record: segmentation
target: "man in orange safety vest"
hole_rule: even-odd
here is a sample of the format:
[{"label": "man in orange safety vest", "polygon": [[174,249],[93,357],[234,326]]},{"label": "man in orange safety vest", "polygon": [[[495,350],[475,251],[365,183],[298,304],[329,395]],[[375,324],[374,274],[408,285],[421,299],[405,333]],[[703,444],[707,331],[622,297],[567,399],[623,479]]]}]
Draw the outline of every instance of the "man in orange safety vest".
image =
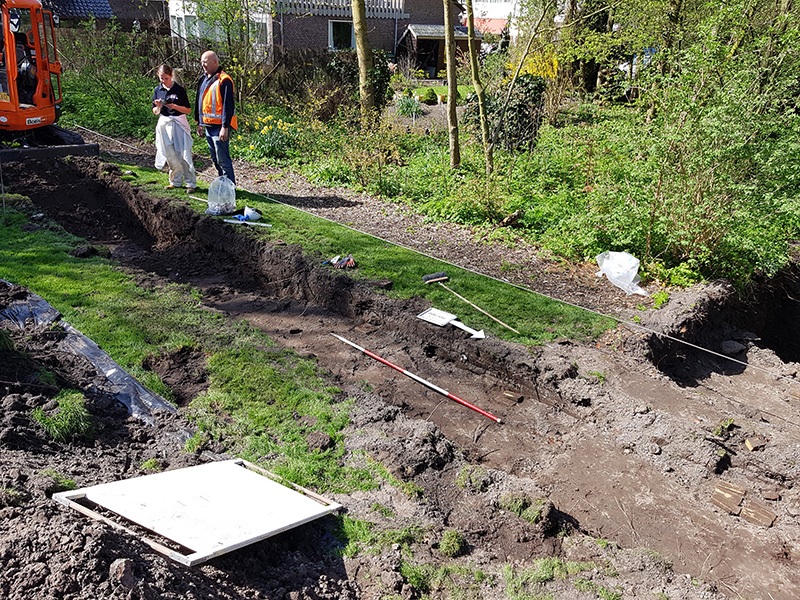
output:
[{"label": "man in orange safety vest", "polygon": [[197,129],[198,135],[204,134],[210,150],[212,161],[219,175],[228,177],[235,184],[235,176],[229,151],[230,129],[237,130],[237,118],[235,113],[233,81],[230,76],[220,68],[218,54],[209,50],[202,54],[201,63],[204,73],[197,83],[197,94],[195,104],[195,118],[198,123]]}]

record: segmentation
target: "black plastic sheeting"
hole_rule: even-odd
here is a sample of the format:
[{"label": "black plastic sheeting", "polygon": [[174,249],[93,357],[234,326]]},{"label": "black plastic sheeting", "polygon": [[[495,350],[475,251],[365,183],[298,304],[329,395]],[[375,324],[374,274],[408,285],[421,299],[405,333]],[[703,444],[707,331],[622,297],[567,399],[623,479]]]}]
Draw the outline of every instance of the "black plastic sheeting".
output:
[{"label": "black plastic sheeting", "polygon": [[[59,327],[67,334],[57,344],[57,350],[86,357],[96,369],[99,375],[96,386],[98,391],[111,395],[126,407],[131,415],[149,424],[154,422],[152,415],[154,411],[161,410],[176,413],[176,408],[156,394],[147,389],[123,369],[93,341],[61,318],[61,314],[38,295],[28,292],[24,297],[15,299],[5,308],[0,311],[0,327],[24,330],[29,327],[45,325]],[[0,279],[0,284],[11,286],[10,282]]]}]

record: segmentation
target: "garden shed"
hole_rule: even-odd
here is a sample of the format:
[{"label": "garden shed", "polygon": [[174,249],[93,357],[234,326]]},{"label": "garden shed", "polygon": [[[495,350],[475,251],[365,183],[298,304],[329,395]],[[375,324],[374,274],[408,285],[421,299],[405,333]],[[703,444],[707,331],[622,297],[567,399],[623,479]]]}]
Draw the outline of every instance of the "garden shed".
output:
[{"label": "garden shed", "polygon": [[[445,25],[423,24],[409,24],[398,42],[396,53],[398,61],[406,57],[416,70],[424,70],[427,78],[437,78],[437,73],[445,69]],[[468,43],[467,28],[463,26],[454,26],[457,52],[467,53]],[[479,46],[481,36],[476,30],[476,39]]]}]

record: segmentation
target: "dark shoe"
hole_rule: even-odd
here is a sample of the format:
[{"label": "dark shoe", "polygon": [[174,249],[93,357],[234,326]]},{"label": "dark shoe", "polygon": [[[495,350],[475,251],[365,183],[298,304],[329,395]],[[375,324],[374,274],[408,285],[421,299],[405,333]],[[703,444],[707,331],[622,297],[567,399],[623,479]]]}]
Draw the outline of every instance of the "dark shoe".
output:
[{"label": "dark shoe", "polygon": [[196,192],[196,188],[192,187],[190,187],[186,188],[186,194],[191,194]]}]

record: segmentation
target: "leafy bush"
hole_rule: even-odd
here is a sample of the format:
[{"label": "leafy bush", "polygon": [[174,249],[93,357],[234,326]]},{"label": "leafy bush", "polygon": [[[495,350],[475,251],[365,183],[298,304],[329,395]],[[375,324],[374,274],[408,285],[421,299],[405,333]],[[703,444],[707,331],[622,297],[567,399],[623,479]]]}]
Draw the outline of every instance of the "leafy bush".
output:
[{"label": "leafy bush", "polygon": [[427,87],[429,88],[424,88],[419,97],[419,101],[423,103],[431,105],[438,104],[438,96],[433,88]]},{"label": "leafy bush", "polygon": [[275,118],[271,115],[259,118],[256,122],[256,130],[250,139],[249,152],[249,158],[283,158],[287,157],[297,141],[299,127],[294,123]]},{"label": "leafy bush", "polygon": [[[509,151],[529,150],[535,145],[542,120],[544,99],[544,94],[546,87],[545,80],[538,76],[526,74],[519,76],[511,91],[505,111],[500,115],[508,93],[507,86],[486,97],[486,109],[491,128],[497,128],[497,142]],[[474,94],[467,98],[464,119],[465,124],[479,134],[479,114],[477,98]]]},{"label": "leafy bush", "polygon": [[65,390],[57,396],[56,400],[58,405],[55,415],[46,415],[42,408],[36,408],[32,413],[32,418],[43,428],[47,435],[56,441],[62,442],[78,437],[84,437],[91,433],[93,428],[91,416],[86,407],[84,397],[81,392],[72,390]]}]

